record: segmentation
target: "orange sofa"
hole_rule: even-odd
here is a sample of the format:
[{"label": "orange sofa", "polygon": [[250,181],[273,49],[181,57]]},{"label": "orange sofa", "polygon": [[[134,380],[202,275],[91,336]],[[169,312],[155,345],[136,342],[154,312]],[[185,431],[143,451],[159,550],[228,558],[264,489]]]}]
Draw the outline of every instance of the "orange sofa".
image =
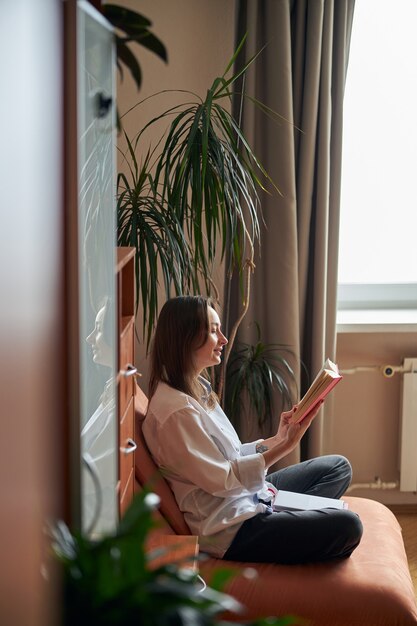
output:
[{"label": "orange sofa", "polygon": [[[293,624],[316,626],[404,626],[417,625],[417,609],[400,527],[395,517],[387,507],[372,500],[355,497],[346,497],[350,508],[360,515],[364,528],[364,534],[360,545],[349,559],[327,563],[304,565],[281,565],[233,563],[213,558],[202,559],[199,563],[199,573],[209,585],[213,573],[220,568],[233,568],[237,573],[226,586],[225,591],[240,601],[244,607],[244,614],[226,616],[232,620],[243,622],[261,617],[290,615],[295,616]],[[164,518],[164,533],[186,535],[190,533],[168,484],[159,474],[145,443],[141,428],[147,404],[146,397],[138,387],[135,405],[135,435],[138,446],[135,459],[135,468],[137,488],[148,484],[161,498],[159,514]]]}]

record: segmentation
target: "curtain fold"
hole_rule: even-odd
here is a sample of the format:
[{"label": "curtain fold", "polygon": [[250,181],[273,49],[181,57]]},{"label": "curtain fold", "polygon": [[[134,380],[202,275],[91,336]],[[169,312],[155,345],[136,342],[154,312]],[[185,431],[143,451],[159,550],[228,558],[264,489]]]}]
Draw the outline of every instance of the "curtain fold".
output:
[{"label": "curtain fold", "polygon": [[[261,254],[255,258],[256,268],[252,283],[250,308],[239,330],[238,339],[252,343],[256,335],[254,321],[259,322],[263,342],[286,344],[293,353],[289,358],[297,374],[301,394],[309,383],[300,374],[302,361],[311,380],[326,358],[335,356],[337,271],[343,108],[343,97],[355,0],[242,0],[238,3],[237,24],[237,42],[247,33],[247,39],[238,63],[243,65],[251,56],[265,46],[261,54],[248,70],[243,87],[246,94],[261,101],[281,116],[278,120],[266,115],[245,98],[235,97],[235,115],[241,115],[242,127],[255,152],[280,190],[281,195],[274,191],[261,196],[265,225],[262,231]],[[302,456],[306,458],[326,453],[326,431],[332,415],[316,417],[303,442]],[[279,417],[278,413],[271,425],[260,428],[254,415],[242,420],[239,430],[242,438],[268,437],[275,432]],[[236,281],[232,281],[229,298],[229,326],[237,316],[240,300]],[[299,452],[287,456],[283,465],[299,460]],[[326,412],[331,412],[331,403],[326,402]]]}]

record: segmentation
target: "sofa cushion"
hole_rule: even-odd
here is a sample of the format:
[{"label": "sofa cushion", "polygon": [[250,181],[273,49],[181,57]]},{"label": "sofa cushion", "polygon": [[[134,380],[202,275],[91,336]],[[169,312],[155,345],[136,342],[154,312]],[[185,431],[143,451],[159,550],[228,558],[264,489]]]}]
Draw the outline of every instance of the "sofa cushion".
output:
[{"label": "sofa cushion", "polygon": [[[358,513],[363,523],[364,531],[361,543],[350,558],[327,563],[304,565],[238,564],[209,558],[200,563],[201,574],[209,584],[212,573],[221,567],[234,568],[238,574],[229,582],[225,590],[244,604],[246,608],[243,616],[228,616],[231,620],[251,619],[268,616],[296,615],[300,618],[293,624],[306,624],[301,618],[308,621],[309,626],[408,626],[417,623],[417,613],[414,589],[411,580],[400,527],[395,517],[389,509],[376,501],[355,497],[345,497],[350,509]],[[256,572],[256,577],[245,576],[245,567],[248,572]]]},{"label": "sofa cushion", "polygon": [[142,432],[142,423],[146,415],[147,407],[148,402],[146,396],[139,386],[136,386],[135,401],[135,439],[137,446],[135,454],[135,475],[136,479],[140,485],[151,489],[159,496],[161,501],[159,510],[172,529],[176,534],[185,535],[191,534],[182,514],[179,509],[172,491],[170,487],[153,460],[148,448]]}]

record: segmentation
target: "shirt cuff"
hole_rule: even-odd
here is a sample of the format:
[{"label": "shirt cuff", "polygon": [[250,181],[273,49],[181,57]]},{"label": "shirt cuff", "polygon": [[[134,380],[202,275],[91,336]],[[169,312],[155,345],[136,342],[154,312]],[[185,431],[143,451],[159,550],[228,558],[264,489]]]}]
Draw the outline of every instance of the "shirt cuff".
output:
[{"label": "shirt cuff", "polygon": [[242,444],[241,445],[241,455],[244,456],[256,454],[256,445],[257,445],[263,441],[264,441],[264,439],[260,439],[253,442]]},{"label": "shirt cuff", "polygon": [[265,478],[265,463],[263,455],[256,453],[257,454],[247,455],[232,462],[235,466],[235,471],[240,482],[249,492],[257,492],[263,487]]}]

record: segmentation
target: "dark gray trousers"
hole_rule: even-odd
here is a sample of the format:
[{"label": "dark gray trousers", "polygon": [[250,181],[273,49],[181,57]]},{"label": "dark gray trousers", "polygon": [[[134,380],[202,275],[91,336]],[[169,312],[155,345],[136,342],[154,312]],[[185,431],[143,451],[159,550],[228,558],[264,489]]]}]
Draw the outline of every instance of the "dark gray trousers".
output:
[{"label": "dark gray trousers", "polygon": [[[362,534],[362,525],[358,515],[349,510],[341,510],[329,508],[315,511],[286,511],[261,513],[245,521],[241,527],[223,558],[234,561],[291,564],[315,562],[348,557],[359,544]],[[265,478],[279,489],[336,498],[340,498],[351,482],[352,472],[350,464],[344,457],[337,455],[328,455],[309,460],[283,469],[269,475]]]}]

